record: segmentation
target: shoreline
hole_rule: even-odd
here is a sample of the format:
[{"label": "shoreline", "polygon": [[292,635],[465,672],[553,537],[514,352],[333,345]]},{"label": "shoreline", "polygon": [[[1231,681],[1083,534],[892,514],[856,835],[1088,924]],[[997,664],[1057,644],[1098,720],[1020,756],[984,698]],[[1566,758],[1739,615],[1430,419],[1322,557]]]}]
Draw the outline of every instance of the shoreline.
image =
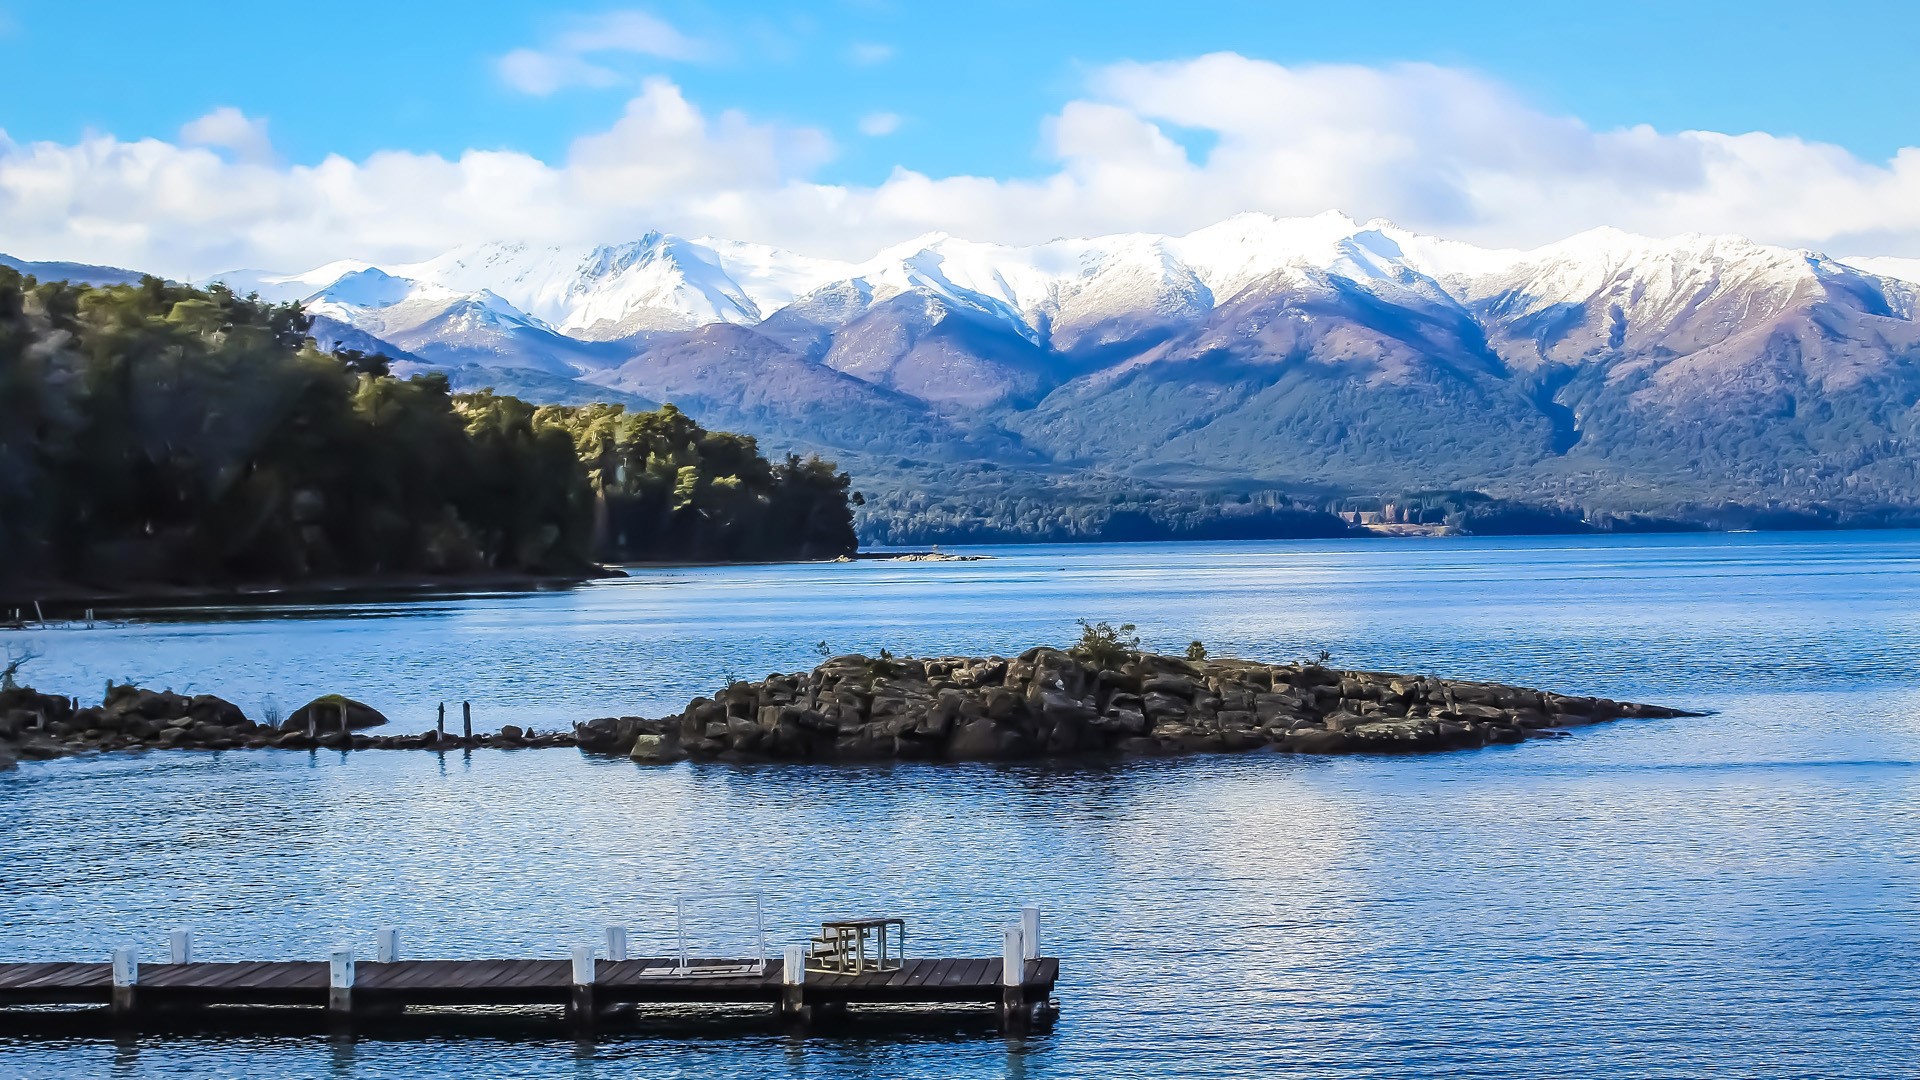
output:
[{"label": "shoreline", "polygon": [[[537,574],[514,572],[437,575],[383,575],[356,577],[325,577],[285,583],[243,583],[219,586],[176,586],[145,584],[113,589],[52,582],[14,588],[21,591],[0,595],[0,630],[31,628],[41,621],[32,615],[36,602],[45,611],[77,615],[88,607],[112,610],[231,603],[237,604],[315,599],[334,600],[347,596],[420,595],[451,595],[480,591],[535,591],[570,588],[591,582],[631,577],[630,570],[648,570],[880,562],[965,562],[991,560],[991,554],[948,555],[926,547],[864,552],[833,558],[776,560],[671,560],[609,564],[570,574]],[[21,612],[20,621],[11,618],[14,610]]]},{"label": "shoreline", "polygon": [[28,587],[25,593],[0,596],[0,629],[21,628],[9,622],[13,609],[29,615],[35,603],[68,611],[84,605],[111,609],[180,606],[212,602],[248,603],[355,594],[371,595],[416,593],[437,594],[495,590],[535,591],[543,589],[572,587],[589,581],[627,576],[616,567],[599,567],[573,574],[485,573],[454,575],[384,575],[361,577],[328,577],[281,583],[244,583],[220,586],[176,586],[145,584],[113,589],[54,583]]}]

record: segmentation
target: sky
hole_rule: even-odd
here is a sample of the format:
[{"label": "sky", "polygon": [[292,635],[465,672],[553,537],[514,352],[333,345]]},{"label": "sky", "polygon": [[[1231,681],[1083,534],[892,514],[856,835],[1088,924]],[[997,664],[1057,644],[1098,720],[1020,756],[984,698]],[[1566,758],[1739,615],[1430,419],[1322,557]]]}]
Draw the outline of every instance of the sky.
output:
[{"label": "sky", "polygon": [[1512,3],[1048,2],[947,5],[870,0],[781,3],[533,4],[486,0],[230,5],[0,2],[0,253],[122,264],[187,277],[245,266],[297,270],[342,257],[395,262],[494,239],[573,244],[625,241],[652,229],[754,241],[850,259],[930,231],[1015,244],[1108,231],[1188,231],[1244,210],[1293,216],[1333,209],[1486,245],[1533,246],[1602,224],[1648,233],[1723,232],[1841,254],[1920,256],[1920,97],[1910,62],[1920,4],[1859,0],[1840,14],[1774,0],[1542,5]]}]

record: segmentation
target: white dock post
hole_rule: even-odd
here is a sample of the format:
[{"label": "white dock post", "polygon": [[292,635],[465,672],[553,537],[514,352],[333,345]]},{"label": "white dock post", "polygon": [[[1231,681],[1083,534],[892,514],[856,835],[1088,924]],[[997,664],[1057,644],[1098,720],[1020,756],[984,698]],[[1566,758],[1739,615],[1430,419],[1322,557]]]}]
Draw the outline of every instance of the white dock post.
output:
[{"label": "white dock post", "polygon": [[355,964],[352,949],[338,948],[331,952],[329,967],[329,989],[328,1008],[336,1017],[350,1015],[352,1011],[352,990],[355,980]]},{"label": "white dock post", "polygon": [[808,1015],[805,1002],[806,950],[804,946],[792,945],[784,948],[783,965],[781,976],[782,988],[780,1012],[783,1017],[792,1020],[804,1020]]},{"label": "white dock post", "polygon": [[611,961],[624,961],[628,959],[628,933],[627,928],[620,926],[606,926],[607,958]]},{"label": "white dock post", "polygon": [[1003,929],[1003,970],[1002,985],[1008,987],[1017,987],[1023,984],[1025,965],[1025,956],[1024,933],[1019,925],[1009,925]]},{"label": "white dock post", "polygon": [[192,963],[193,957],[191,933],[188,929],[180,928],[172,931],[169,936],[169,954],[170,964],[181,965]]},{"label": "white dock post", "polygon": [[1019,923],[1005,926],[1003,933],[1003,948],[1002,997],[1000,1014],[1003,1031],[1015,1031],[1022,1028],[1028,1016],[1024,994],[1024,982],[1026,945],[1024,932]]},{"label": "white dock post", "polygon": [[678,941],[679,963],[679,973],[684,974],[690,970],[687,946],[685,923],[686,902],[683,897],[676,900],[676,921]]},{"label": "white dock post", "polygon": [[595,1015],[594,986],[596,979],[596,963],[593,946],[587,945],[575,945],[571,952],[572,985],[569,1003],[569,1013],[575,1024],[583,1027],[590,1026]]},{"label": "white dock post", "polygon": [[764,974],[767,964],[767,946],[764,919],[764,894],[756,892],[754,900],[755,924],[756,935],[758,943],[758,971]]},{"label": "white dock post", "polygon": [[1024,943],[1024,959],[1037,959],[1040,954],[1040,907],[1036,904],[1027,904],[1021,908],[1021,926]]},{"label": "white dock post", "polygon": [[387,926],[379,929],[376,935],[375,960],[379,963],[393,963],[399,960],[399,931],[397,927]]},{"label": "white dock post", "polygon": [[128,945],[113,949],[111,956],[112,1011],[116,1014],[123,1016],[132,1012],[135,1004],[135,994],[138,978],[138,960],[134,949]]}]

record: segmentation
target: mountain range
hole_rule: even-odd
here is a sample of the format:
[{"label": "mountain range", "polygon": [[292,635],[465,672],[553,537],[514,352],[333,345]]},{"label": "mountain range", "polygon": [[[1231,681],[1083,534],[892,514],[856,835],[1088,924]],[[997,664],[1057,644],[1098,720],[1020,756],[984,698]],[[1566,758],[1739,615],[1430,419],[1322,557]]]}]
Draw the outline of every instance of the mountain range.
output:
[{"label": "mountain range", "polygon": [[386,350],[404,363],[547,400],[673,401],[705,422],[757,434],[772,449],[826,450],[900,495],[928,486],[932,471],[960,466],[1125,479],[1127,483],[1366,494],[1472,487],[1505,497],[1623,513],[1674,514],[1725,503],[1867,513],[1919,505],[1920,259],[1840,259],[1723,236],[1640,237],[1604,227],[1531,250],[1483,248],[1331,213],[1296,220],[1247,213],[1182,236],[1124,234],[1013,247],[931,234],[849,263],[759,245],[654,233],[625,244],[573,247],[487,243],[406,265],[336,262],[297,274],[239,270],[213,278],[243,293],[306,304],[322,339]]}]

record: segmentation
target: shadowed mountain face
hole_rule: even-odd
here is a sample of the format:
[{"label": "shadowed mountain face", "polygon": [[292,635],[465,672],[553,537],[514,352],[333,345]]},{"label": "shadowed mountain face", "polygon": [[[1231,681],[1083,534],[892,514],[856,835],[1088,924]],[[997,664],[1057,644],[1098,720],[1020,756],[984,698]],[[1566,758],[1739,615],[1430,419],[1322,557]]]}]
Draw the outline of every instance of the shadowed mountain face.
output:
[{"label": "shadowed mountain face", "polygon": [[905,293],[880,303],[837,329],[823,358],[825,365],[873,385],[885,387],[943,410],[971,410],[997,406],[1019,407],[1032,404],[1062,379],[1063,362],[1003,323],[996,323],[926,295]]},{"label": "shadowed mountain face", "polygon": [[773,448],[820,449],[913,486],[950,482],[953,462],[1198,483],[1373,492],[1420,487],[1478,487],[1501,496],[1645,513],[1722,502],[1920,507],[1920,361],[1919,286],[1900,279],[1901,260],[1844,261],[1722,237],[1640,238],[1604,228],[1531,251],[1490,251],[1332,214],[1288,221],[1247,214],[1185,236],[1120,235],[1013,248],[930,235],[854,263],[817,259],[756,245],[652,235],[630,244],[576,249],[481,244],[407,267],[340,263],[299,274],[233,273],[234,286],[304,301],[343,344],[387,343],[414,365],[444,367],[466,384],[491,377],[555,401],[611,391],[678,404],[703,422],[759,435]]},{"label": "shadowed mountain face", "polygon": [[1431,485],[1453,481],[1463,466],[1483,475],[1496,475],[1551,453],[1552,427],[1488,346],[1477,324],[1457,304],[1395,289],[1371,292],[1341,277],[1281,274],[1247,288],[1205,319],[1135,357],[1063,385],[1014,425],[1034,443],[1060,456],[1194,466],[1211,473],[1347,483],[1366,476],[1394,485]]},{"label": "shadowed mountain face", "polygon": [[716,323],[694,331],[653,339],[625,364],[590,377],[595,383],[675,404],[704,423],[755,434],[775,445],[915,456],[939,460],[993,459],[1033,461],[1011,436],[985,425],[970,425],[942,417],[925,402],[834,369],[748,328]]}]

